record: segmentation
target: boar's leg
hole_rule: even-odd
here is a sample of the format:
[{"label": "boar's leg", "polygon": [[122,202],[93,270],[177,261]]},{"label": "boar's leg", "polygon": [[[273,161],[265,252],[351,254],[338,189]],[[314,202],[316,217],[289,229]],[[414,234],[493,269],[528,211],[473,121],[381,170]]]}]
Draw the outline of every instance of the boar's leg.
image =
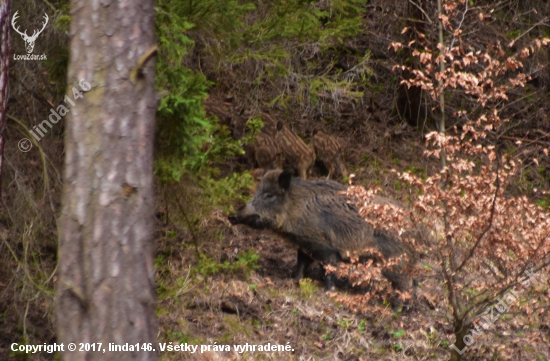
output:
[{"label": "boar's leg", "polygon": [[411,292],[411,295],[414,299],[415,287],[415,282],[411,278],[408,269],[414,263],[415,259],[413,252],[404,244],[397,239],[379,231],[375,231],[374,235],[377,248],[382,253],[386,260],[400,257],[401,259],[398,264],[390,268],[386,268],[382,270],[382,275],[391,282],[394,293],[392,302],[394,311],[398,309],[403,303],[396,291],[398,290],[402,292]]},{"label": "boar's leg", "polygon": [[297,253],[297,271],[294,280],[297,284],[303,278],[304,274],[304,273],[307,268],[312,262],[313,261],[311,257],[303,252],[303,251],[299,249]]},{"label": "boar's leg", "polygon": [[330,292],[335,291],[335,281],[336,277],[334,273],[328,273],[327,275],[326,273],[325,284],[326,284],[325,289],[326,292]]},{"label": "boar's leg", "polygon": [[[324,249],[313,252],[313,259],[319,261],[325,265],[329,264],[332,266],[337,267],[341,260],[340,254],[336,250],[330,249]],[[335,284],[336,276],[334,272],[326,273],[325,280],[325,291],[335,291]]]},{"label": "boar's leg", "polygon": [[339,158],[338,161],[339,168],[340,172],[344,178],[348,177],[347,169],[346,168],[345,164],[341,158]]},{"label": "boar's leg", "polygon": [[305,180],[307,179],[307,168],[303,165],[299,165],[298,170],[298,174],[300,179],[301,178]]},{"label": "boar's leg", "polygon": [[329,171],[326,179],[328,180],[333,179],[335,172],[335,167],[333,163],[331,162],[327,164],[325,163],[326,167],[327,165],[328,171]]},{"label": "boar's leg", "polygon": [[398,290],[402,292],[410,292],[412,299],[416,298],[415,297],[415,292],[417,284],[415,280],[411,280],[406,274],[400,273],[395,272],[388,269],[382,270],[382,275],[391,282],[394,291],[393,293],[391,302],[393,311],[397,312],[400,306],[404,306],[408,309],[410,307],[410,303],[408,301],[405,305],[397,291]]},{"label": "boar's leg", "polygon": [[[341,259],[339,252],[329,247],[306,247],[307,250],[313,248],[313,251],[307,253],[299,249],[298,252],[298,265],[295,280],[297,283],[302,278],[305,270],[312,262],[316,260],[323,264],[328,264],[337,267]],[[325,275],[325,291],[335,291],[335,281],[336,277],[334,273],[332,272]]]}]

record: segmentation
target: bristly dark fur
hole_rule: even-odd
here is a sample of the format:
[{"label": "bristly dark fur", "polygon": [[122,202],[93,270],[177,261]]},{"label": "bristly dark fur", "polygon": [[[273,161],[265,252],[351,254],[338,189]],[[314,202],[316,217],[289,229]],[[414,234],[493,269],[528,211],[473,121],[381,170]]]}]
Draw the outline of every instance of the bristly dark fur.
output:
[{"label": "bristly dark fur", "polygon": [[[306,267],[313,260],[326,264],[336,265],[340,262],[349,262],[348,252],[360,252],[370,248],[375,248],[387,259],[399,257],[404,254],[408,255],[402,259],[395,270],[384,269],[382,273],[395,287],[405,290],[410,289],[410,278],[400,270],[407,269],[406,265],[414,263],[414,258],[408,247],[394,237],[370,227],[359,214],[355,206],[348,203],[345,196],[339,193],[347,188],[335,182],[324,180],[309,181],[298,178],[292,178],[292,171],[275,170],[265,174],[254,197],[248,204],[237,211],[236,215],[228,217],[232,224],[245,224],[256,229],[271,229],[298,246],[298,264],[297,279],[301,278]],[[327,275],[327,289],[333,289],[333,275]]]}]

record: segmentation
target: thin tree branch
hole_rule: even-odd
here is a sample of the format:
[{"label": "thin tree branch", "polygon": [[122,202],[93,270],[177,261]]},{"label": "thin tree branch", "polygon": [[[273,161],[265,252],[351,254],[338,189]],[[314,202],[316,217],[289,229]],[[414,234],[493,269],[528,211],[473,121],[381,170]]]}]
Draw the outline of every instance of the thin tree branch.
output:
[{"label": "thin tree branch", "polygon": [[409,0],[409,2],[419,9],[423,14],[426,18],[428,20],[429,24],[434,24],[428,15],[421,6],[418,5],[418,4],[411,0]]},{"label": "thin tree branch", "polygon": [[[456,30],[460,29],[465,19],[465,16],[468,11],[468,1],[465,1],[465,9],[462,15],[462,18]],[[451,42],[449,49],[452,50],[452,48],[456,39],[456,37],[455,36]]]},{"label": "thin tree branch", "polygon": [[496,206],[496,202],[500,188],[500,176],[499,178],[500,162],[497,155],[496,183],[496,187],[492,203],[490,216],[489,218],[489,222],[486,228],[482,231],[473,247],[471,249],[469,253],[464,259],[460,265],[454,270],[454,274],[458,273],[464,266],[467,262],[473,255],[475,251],[483,239],[485,235],[490,229],[492,227]]}]

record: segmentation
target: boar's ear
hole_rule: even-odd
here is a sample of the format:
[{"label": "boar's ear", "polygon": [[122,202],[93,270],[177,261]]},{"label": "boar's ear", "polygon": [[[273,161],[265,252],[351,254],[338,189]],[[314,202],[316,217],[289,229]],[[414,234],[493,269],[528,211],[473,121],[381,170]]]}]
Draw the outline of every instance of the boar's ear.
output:
[{"label": "boar's ear", "polygon": [[282,189],[287,190],[289,189],[292,177],[294,173],[294,171],[292,170],[286,169],[279,175],[278,182],[279,185]]},{"label": "boar's ear", "polygon": [[251,171],[251,175],[253,176],[254,181],[259,182],[261,181],[267,170],[260,168],[256,169]]},{"label": "boar's ear", "polygon": [[278,131],[282,130],[283,126],[283,123],[280,121],[278,121],[277,125],[277,129]]}]

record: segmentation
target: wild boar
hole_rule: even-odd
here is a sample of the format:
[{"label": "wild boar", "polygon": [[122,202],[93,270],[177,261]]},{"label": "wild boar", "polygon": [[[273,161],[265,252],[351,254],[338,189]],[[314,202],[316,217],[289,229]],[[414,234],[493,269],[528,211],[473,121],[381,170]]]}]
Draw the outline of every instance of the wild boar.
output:
[{"label": "wild boar", "polygon": [[[397,270],[383,269],[382,273],[397,289],[408,290],[411,284],[408,276],[403,270],[414,262],[414,255],[410,249],[394,237],[371,228],[359,214],[355,206],[347,202],[346,197],[338,192],[347,188],[333,181],[324,180],[310,181],[292,177],[292,170],[266,172],[252,200],[234,214],[229,216],[229,221],[233,224],[245,224],[256,229],[271,229],[298,247],[298,263],[296,279],[302,278],[306,267],[314,260],[324,264],[336,266],[340,262],[349,262],[348,252],[361,252],[368,248],[375,248],[387,259],[400,257],[406,253],[408,260],[402,258]],[[334,275],[329,273],[326,277],[326,290],[334,290]]]},{"label": "wild boar", "polygon": [[275,136],[277,132],[277,123],[278,123],[273,117],[266,113],[262,113],[261,117],[264,124],[263,128],[262,129],[263,132],[275,137]]},{"label": "wild boar", "polygon": [[282,149],[278,144],[274,137],[264,132],[260,132],[256,137],[253,146],[254,157],[257,163],[259,168],[266,169],[282,169]]},{"label": "wild boar", "polygon": [[315,162],[315,153],[312,146],[306,145],[301,138],[296,135],[279,121],[277,125],[277,133],[275,137],[276,141],[282,149],[285,160],[293,170],[294,169],[300,178],[306,179],[310,172]]},{"label": "wild boar", "polygon": [[264,113],[262,116],[262,120],[264,124],[260,132],[256,136],[253,142],[243,146],[249,164],[256,166],[265,170],[276,169],[282,169],[283,159],[282,149],[275,140],[275,136],[277,132],[275,120],[269,115]]},{"label": "wild boar", "polygon": [[314,130],[311,142],[315,150],[318,159],[322,160],[328,171],[327,179],[332,179],[338,170],[342,176],[347,177],[347,171],[344,163],[342,157],[343,150],[341,144],[336,139],[320,130]]}]

